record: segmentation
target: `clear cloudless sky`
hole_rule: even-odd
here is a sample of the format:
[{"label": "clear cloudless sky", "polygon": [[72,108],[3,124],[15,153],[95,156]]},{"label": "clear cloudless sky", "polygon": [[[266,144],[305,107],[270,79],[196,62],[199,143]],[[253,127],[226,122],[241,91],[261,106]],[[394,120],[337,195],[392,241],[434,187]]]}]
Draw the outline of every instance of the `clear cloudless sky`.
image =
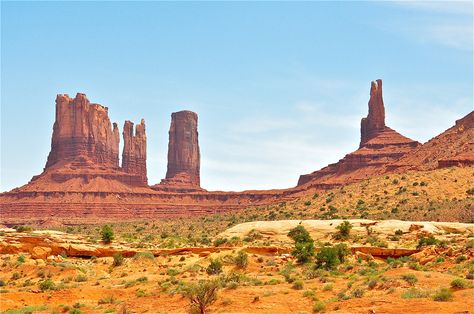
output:
[{"label": "clear cloudless sky", "polygon": [[168,133],[171,112],[187,109],[198,113],[202,187],[212,190],[234,190],[294,187],[300,174],[309,173],[337,160],[358,147],[360,119],[366,115],[371,80],[383,78],[387,124],[406,136],[424,142],[453,125],[454,121],[473,110],[473,2],[200,2],[1,2],[1,192],[24,184],[43,169],[50,147],[56,93],[66,93],[73,96],[78,92],[86,93],[90,101],[108,106],[110,118],[122,127],[126,118],[138,123],[143,116],[147,122],[149,183],[155,184],[165,176]]}]

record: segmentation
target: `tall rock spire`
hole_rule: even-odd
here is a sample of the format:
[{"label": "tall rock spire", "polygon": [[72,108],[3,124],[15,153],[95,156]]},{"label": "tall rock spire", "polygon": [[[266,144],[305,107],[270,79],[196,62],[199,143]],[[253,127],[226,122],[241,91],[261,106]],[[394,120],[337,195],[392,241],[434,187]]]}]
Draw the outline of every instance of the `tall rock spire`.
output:
[{"label": "tall rock spire", "polygon": [[169,132],[168,161],[166,177],[157,188],[162,189],[187,190],[200,189],[200,153],[198,139],[198,133],[197,129],[198,117],[196,113],[189,111],[181,111],[173,113]]},{"label": "tall rock spire", "polygon": [[382,93],[382,81],[383,80],[379,79],[371,82],[370,99],[368,104],[369,110],[368,116],[366,118],[362,118],[361,123],[361,136],[360,147],[364,146],[365,143],[376,136],[386,128],[385,121],[385,113],[383,100]]},{"label": "tall rock spire", "polygon": [[124,124],[123,133],[124,144],[122,156],[122,170],[127,173],[139,176],[141,183],[147,185],[146,151],[146,143],[145,122],[143,118],[140,124],[136,125],[134,135],[133,123],[127,120]]},{"label": "tall rock spire", "polygon": [[51,150],[45,168],[45,170],[62,161],[77,161],[80,159],[86,159],[96,164],[100,164],[112,168],[119,168],[118,160],[119,142],[118,130],[115,123],[113,128],[108,116],[108,108],[97,104],[91,104],[85,94],[78,93],[75,98],[70,98],[67,94],[61,95],[57,95],[56,102],[56,117],[54,125],[51,146]]}]

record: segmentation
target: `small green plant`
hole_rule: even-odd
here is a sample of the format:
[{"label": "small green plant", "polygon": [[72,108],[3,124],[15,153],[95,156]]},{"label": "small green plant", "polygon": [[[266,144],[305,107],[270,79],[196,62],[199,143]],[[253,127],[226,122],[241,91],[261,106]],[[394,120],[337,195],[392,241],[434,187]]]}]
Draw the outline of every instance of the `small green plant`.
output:
[{"label": "small green plant", "polygon": [[211,259],[210,264],[206,269],[206,272],[210,275],[214,275],[218,274],[222,272],[222,262],[218,259]]},{"label": "small green plant", "polygon": [[447,288],[439,288],[441,289],[437,290],[433,296],[433,300],[436,301],[443,302],[450,301],[453,297],[452,292]]},{"label": "small green plant", "polygon": [[101,230],[101,235],[102,241],[106,244],[110,244],[114,238],[114,233],[112,229],[109,225],[104,225]]},{"label": "small green plant", "polygon": [[118,252],[113,254],[113,262],[112,266],[116,267],[119,266],[123,265],[124,261],[124,257],[123,257],[122,253]]},{"label": "small green plant", "polygon": [[25,263],[25,256],[21,254],[21,255],[18,256],[17,261],[18,264],[22,264]]}]

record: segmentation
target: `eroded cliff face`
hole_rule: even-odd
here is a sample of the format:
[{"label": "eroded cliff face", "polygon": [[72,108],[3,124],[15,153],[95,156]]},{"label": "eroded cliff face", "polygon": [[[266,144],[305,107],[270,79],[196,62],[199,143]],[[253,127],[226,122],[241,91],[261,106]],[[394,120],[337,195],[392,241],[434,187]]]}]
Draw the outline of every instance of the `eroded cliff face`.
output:
[{"label": "eroded cliff face", "polygon": [[58,95],[56,99],[56,118],[53,128],[51,150],[43,173],[34,177],[24,189],[28,190],[47,191],[73,190],[78,191],[96,191],[105,190],[128,191],[131,187],[147,187],[146,164],[146,137],[144,120],[136,128],[134,135],[133,130],[133,123],[129,121],[125,123],[123,136],[125,141],[122,167],[119,166],[119,130],[116,123],[111,123],[108,114],[108,108],[97,104],[90,103],[85,94],[78,93],[75,98],[71,98],[67,95]]},{"label": "eroded cliff face", "polygon": [[140,124],[136,125],[135,130],[135,134],[133,128],[134,124],[130,121],[125,121],[123,131],[124,147],[122,157],[122,170],[127,173],[137,175],[140,181],[143,185],[147,185],[146,149],[146,143],[145,122],[143,118]]},{"label": "eroded cliff face", "polygon": [[199,147],[197,126],[198,122],[198,117],[196,113],[187,110],[173,113],[169,132],[168,157],[168,161],[166,177],[161,183],[153,188],[164,190],[181,190],[183,191],[196,189],[200,189],[200,152]]},{"label": "eroded cliff face", "polygon": [[57,95],[56,102],[56,119],[53,128],[53,132],[51,146],[51,150],[45,168],[45,170],[60,162],[77,161],[83,162],[84,159],[96,164],[100,164],[110,168],[119,168],[119,132],[116,124],[111,124],[108,115],[108,108],[97,104],[91,104],[85,94],[78,93],[75,98],[70,98],[67,94],[63,95]]},{"label": "eroded cliff face", "polygon": [[312,173],[300,176],[298,186],[309,184],[314,187],[321,188],[329,188],[365,179],[371,176],[379,174],[387,170],[386,166],[398,160],[421,145],[419,142],[411,140],[385,125],[385,112],[382,94],[382,81],[378,80],[371,83],[369,106],[369,112],[367,117],[362,119],[361,124],[361,139],[359,149],[347,155],[336,163],[330,165]]}]

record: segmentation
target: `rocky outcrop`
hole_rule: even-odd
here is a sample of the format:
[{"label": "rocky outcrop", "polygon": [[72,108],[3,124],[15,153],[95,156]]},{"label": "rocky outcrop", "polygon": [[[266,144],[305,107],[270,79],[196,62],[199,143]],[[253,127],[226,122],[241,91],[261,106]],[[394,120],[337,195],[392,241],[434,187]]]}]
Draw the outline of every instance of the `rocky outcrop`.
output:
[{"label": "rocky outcrop", "polygon": [[196,113],[189,111],[182,111],[173,113],[169,133],[168,156],[168,161],[166,177],[160,184],[154,187],[155,189],[173,191],[184,191],[200,190],[200,154],[197,129],[198,117]]},{"label": "rocky outcrop", "polygon": [[143,118],[140,124],[136,125],[134,135],[133,123],[127,120],[124,124],[123,133],[124,145],[122,157],[122,170],[127,173],[137,176],[139,183],[143,185],[147,185],[146,149],[146,143],[145,122]]},{"label": "rocky outcrop", "polygon": [[[219,235],[219,237],[231,238],[236,237],[243,238],[251,232],[253,233],[258,232],[264,239],[270,239],[284,243],[293,243],[292,239],[288,237],[289,231],[299,225],[304,227],[315,241],[330,241],[339,230],[335,228],[342,223],[343,219],[335,219],[333,220],[290,220],[268,221],[255,221],[238,224],[228,229]],[[474,224],[470,223],[432,222],[418,222],[395,220],[377,220],[355,219],[347,219],[352,225],[351,234],[358,235],[362,237],[367,236],[367,227],[380,237],[392,237],[396,230],[401,230],[403,234],[412,235],[412,239],[417,239],[418,235],[423,235],[430,234],[435,235],[439,238],[449,234],[468,234],[474,228]],[[373,255],[383,255],[383,253],[370,252],[359,249],[362,253],[369,253]],[[421,226],[413,231],[413,225]]]},{"label": "rocky outcrop", "polygon": [[409,170],[428,170],[456,166],[470,166],[474,165],[474,110],[462,118],[456,121],[455,125],[439,135],[433,138],[394,163],[388,166],[390,170],[395,170],[401,172]]},{"label": "rocky outcrop", "polygon": [[359,149],[347,155],[336,163],[330,165],[312,173],[300,176],[298,186],[306,184],[316,188],[333,188],[336,186],[362,180],[374,175],[380,174],[387,170],[386,166],[398,160],[419,146],[419,142],[411,140],[385,125],[385,112],[382,94],[382,81],[378,80],[371,83],[369,106],[369,112],[367,117],[362,119],[361,124],[361,139]]},{"label": "rocky outcrop", "polygon": [[75,98],[71,98],[67,95],[58,95],[56,99],[56,118],[53,128],[51,150],[43,173],[33,177],[29,184],[24,187],[25,190],[48,191],[65,191],[69,190],[90,191],[123,191],[136,186],[147,187],[146,160],[146,138],[144,121],[136,127],[135,134],[133,132],[133,123],[126,121],[124,128],[124,146],[122,167],[119,166],[119,131],[116,123],[111,124],[108,115],[108,108],[97,104],[91,104],[85,94],[78,93]]},{"label": "rocky outcrop", "polygon": [[370,97],[368,105],[369,109],[368,116],[361,119],[361,136],[360,147],[362,147],[371,139],[375,137],[379,134],[385,130],[385,112],[382,93],[382,80],[379,79],[371,82]]},{"label": "rocky outcrop", "polygon": [[53,132],[51,146],[51,150],[46,164],[45,169],[49,168],[60,162],[75,161],[83,162],[81,159],[89,160],[94,163],[104,165],[111,168],[118,168],[119,156],[118,157],[119,145],[119,132],[116,124],[111,124],[108,115],[108,108],[97,104],[91,104],[85,94],[78,93],[75,98],[70,98],[67,94],[63,95],[57,95],[56,102],[56,119],[53,128]]}]

